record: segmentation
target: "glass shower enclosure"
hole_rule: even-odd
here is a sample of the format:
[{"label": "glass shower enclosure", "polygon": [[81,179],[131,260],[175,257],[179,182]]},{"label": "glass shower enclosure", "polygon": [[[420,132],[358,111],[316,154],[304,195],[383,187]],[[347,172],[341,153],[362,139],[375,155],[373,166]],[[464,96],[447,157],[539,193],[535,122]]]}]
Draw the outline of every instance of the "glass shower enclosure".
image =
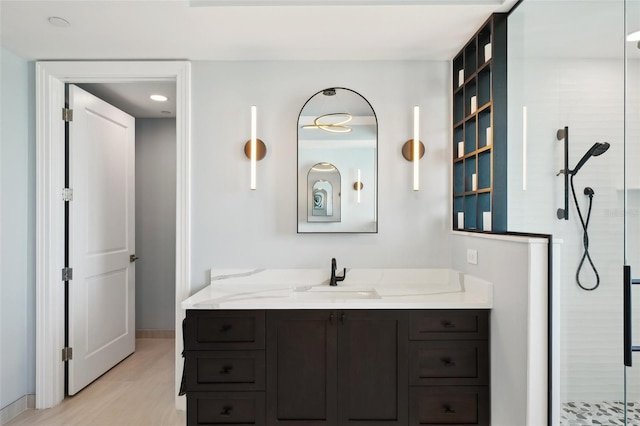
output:
[{"label": "glass shower enclosure", "polygon": [[[553,280],[551,290],[550,423],[554,425],[612,424],[640,425],[640,352],[631,352],[629,346],[640,346],[640,285],[625,285],[624,264],[631,268],[630,278],[640,279],[640,44],[628,35],[640,29],[640,0],[524,0],[510,13],[508,21],[508,112],[509,130],[508,231],[553,234]],[[625,330],[628,338],[625,364]]]}]

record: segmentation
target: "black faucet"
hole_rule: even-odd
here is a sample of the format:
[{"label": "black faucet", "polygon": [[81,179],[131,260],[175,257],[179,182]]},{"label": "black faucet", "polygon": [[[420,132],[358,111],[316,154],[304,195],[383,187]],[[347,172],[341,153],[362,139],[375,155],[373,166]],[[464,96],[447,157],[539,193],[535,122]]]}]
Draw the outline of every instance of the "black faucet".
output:
[{"label": "black faucet", "polygon": [[332,257],[331,264],[331,271],[330,286],[337,286],[337,282],[343,281],[346,277],[346,268],[343,268],[343,272],[342,276],[336,276],[336,259]]}]

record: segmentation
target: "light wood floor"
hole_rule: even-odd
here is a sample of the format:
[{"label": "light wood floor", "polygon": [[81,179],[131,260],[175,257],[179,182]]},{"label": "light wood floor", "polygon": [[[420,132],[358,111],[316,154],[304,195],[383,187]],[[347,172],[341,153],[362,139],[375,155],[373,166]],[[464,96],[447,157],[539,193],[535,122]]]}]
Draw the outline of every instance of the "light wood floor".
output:
[{"label": "light wood floor", "polygon": [[65,425],[99,426],[129,426],[186,425],[185,412],[175,410],[174,377],[174,339],[136,339],[136,352],[73,397],[68,397],[60,404],[50,409],[42,410],[27,410],[9,422],[6,426],[31,425],[60,426]]}]

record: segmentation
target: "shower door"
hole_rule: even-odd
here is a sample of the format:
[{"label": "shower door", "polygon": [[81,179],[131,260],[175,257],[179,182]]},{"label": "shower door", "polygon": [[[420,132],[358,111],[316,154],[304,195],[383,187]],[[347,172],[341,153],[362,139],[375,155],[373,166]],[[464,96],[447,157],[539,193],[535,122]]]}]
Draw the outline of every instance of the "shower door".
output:
[{"label": "shower door", "polygon": [[640,425],[640,419],[640,0],[625,0],[625,46],[624,50],[625,62],[625,171],[624,193],[625,207],[625,256],[624,299],[623,303],[624,313],[624,417],[625,425]]},{"label": "shower door", "polygon": [[[553,277],[550,296],[549,424],[564,426],[592,424],[624,425],[627,408],[627,425],[640,425],[640,420],[631,416],[629,403],[640,404],[640,353],[634,353],[634,367],[623,366],[623,265],[626,259],[640,279],[640,98],[639,94],[640,52],[634,43],[625,43],[625,12],[629,19],[639,17],[640,0],[524,0],[508,17],[508,137],[509,145],[508,230],[553,234]],[[640,288],[634,287],[635,317],[634,345],[640,345]],[[558,208],[566,209],[566,214],[558,215]]]}]

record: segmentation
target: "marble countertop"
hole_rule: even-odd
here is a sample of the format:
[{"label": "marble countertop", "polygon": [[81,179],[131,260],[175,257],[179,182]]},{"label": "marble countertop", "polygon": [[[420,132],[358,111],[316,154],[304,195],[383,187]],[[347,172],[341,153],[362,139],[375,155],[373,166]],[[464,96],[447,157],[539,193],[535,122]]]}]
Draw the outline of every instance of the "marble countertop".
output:
[{"label": "marble countertop", "polygon": [[[211,284],[182,302],[180,307],[186,309],[488,309],[492,308],[492,283],[450,269],[347,269],[346,279],[334,287],[329,286],[329,271],[321,269],[211,269]],[[340,268],[338,275],[343,274]]]}]

